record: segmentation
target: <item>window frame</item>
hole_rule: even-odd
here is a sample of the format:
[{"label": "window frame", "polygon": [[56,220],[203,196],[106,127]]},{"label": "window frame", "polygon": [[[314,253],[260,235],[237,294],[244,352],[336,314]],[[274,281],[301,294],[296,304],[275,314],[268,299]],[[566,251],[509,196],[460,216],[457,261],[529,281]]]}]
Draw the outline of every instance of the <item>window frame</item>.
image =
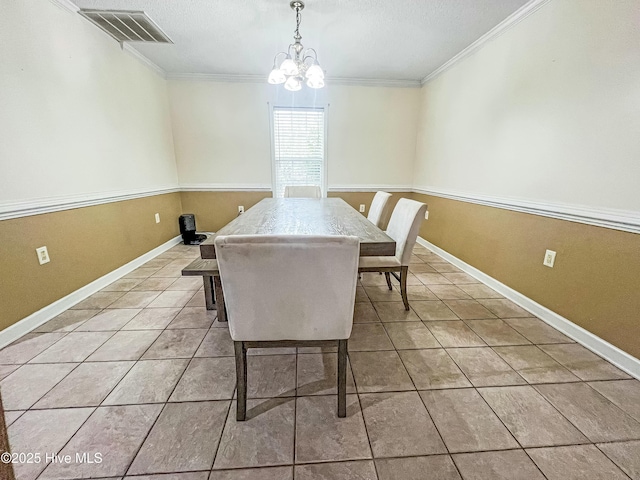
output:
[{"label": "window frame", "polygon": [[328,116],[329,104],[313,106],[301,106],[279,105],[268,103],[270,132],[271,162],[271,183],[272,197],[276,199],[276,177],[277,179],[276,168],[275,139],[274,110],[280,109],[297,110],[323,110],[323,127],[324,131],[323,148],[323,164],[321,177],[321,185],[322,197],[326,198],[328,194]]}]

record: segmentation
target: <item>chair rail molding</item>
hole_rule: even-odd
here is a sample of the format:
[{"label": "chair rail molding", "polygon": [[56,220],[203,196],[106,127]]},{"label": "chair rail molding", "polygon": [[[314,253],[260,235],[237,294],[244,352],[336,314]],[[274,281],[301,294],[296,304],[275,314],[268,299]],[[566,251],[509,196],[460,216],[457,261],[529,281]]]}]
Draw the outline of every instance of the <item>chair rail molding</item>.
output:
[{"label": "chair rail molding", "polygon": [[640,359],[636,358],[574,323],[486,274],[419,236],[417,239],[417,243],[432,251],[441,257],[459,268],[466,273],[482,282],[543,321],[616,366],[635,378],[640,380]]},{"label": "chair rail molding", "polygon": [[396,192],[406,192],[411,193],[413,188],[409,185],[370,185],[352,184],[350,185],[345,184],[341,185],[332,185],[328,187],[328,192],[375,192],[379,191]]},{"label": "chair rail molding", "polygon": [[640,212],[635,211],[551,202],[544,202],[532,200],[471,193],[433,187],[424,187],[414,186],[412,189],[414,193],[418,193],[487,206],[575,222],[634,233],[640,233]]},{"label": "chair rail molding", "polygon": [[[218,191],[222,192],[226,191],[230,192],[243,191],[272,191],[272,184],[210,184],[182,184],[179,189],[181,192],[206,191]],[[341,185],[332,185],[328,187],[328,192],[375,192],[381,190],[391,192],[412,192],[412,187],[409,185],[387,185],[353,184],[349,185],[343,184]]]},{"label": "chair rail molding", "polygon": [[91,194],[83,194],[63,196],[44,197],[18,202],[9,202],[0,204],[0,221],[5,220],[59,211],[79,208],[152,196],[180,192],[179,188],[175,186],[167,186],[153,189],[139,189],[123,191],[116,191]]},{"label": "chair rail molding", "polygon": [[185,192],[195,192],[199,191],[206,192],[220,192],[253,191],[251,192],[260,191],[271,192],[272,188],[271,184],[228,184],[204,183],[202,184],[181,184],[180,191]]}]

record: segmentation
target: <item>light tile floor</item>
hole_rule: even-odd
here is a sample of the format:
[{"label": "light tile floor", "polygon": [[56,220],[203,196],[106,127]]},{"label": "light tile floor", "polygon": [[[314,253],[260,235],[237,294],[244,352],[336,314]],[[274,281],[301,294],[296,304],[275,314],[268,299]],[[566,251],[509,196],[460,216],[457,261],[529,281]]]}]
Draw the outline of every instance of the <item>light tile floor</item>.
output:
[{"label": "light tile floor", "polygon": [[[180,278],[180,270],[199,254],[198,247],[176,246],[0,351],[0,379],[13,452],[42,454],[40,462],[16,464],[18,480],[100,478],[141,480],[410,479],[640,479],[640,383],[426,249],[415,247],[408,287],[412,310],[405,313],[397,287],[389,291],[381,274],[364,274],[358,287],[350,354],[347,419],[336,418],[336,349],[282,349],[250,351],[248,421],[235,422],[233,346],[227,328],[205,309],[201,278]],[[59,454],[57,461],[47,461],[46,454]]]}]

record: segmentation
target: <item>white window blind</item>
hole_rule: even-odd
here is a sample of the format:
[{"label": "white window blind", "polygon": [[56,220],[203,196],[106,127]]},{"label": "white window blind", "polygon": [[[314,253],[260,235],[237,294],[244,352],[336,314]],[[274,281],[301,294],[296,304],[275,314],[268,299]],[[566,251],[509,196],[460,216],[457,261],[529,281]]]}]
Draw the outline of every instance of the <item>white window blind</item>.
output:
[{"label": "white window blind", "polygon": [[296,186],[311,185],[323,187],[325,170],[325,113],[323,108],[291,108],[273,107],[274,178],[274,197],[283,197],[285,186],[290,185]]}]

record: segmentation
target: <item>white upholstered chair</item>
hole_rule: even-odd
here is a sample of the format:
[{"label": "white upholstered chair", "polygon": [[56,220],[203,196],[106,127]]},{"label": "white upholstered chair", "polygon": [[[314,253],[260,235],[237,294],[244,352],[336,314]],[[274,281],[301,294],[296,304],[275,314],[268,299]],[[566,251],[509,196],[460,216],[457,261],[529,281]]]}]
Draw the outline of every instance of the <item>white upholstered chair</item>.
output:
[{"label": "white upholstered chair", "polygon": [[400,281],[402,299],[406,310],[410,310],[406,290],[406,283],[410,259],[420,226],[427,210],[427,204],[403,198],[398,201],[393,211],[387,227],[386,233],[396,241],[396,256],[381,256],[361,257],[358,272],[385,272],[388,286],[392,290],[390,273]]},{"label": "white upholstered chair", "polygon": [[352,329],[359,251],[359,238],[349,236],[304,236],[238,235],[234,236],[219,236],[214,240],[227,313],[228,327],[235,346],[237,388],[237,421],[243,421],[246,417],[247,373],[246,352],[248,348],[338,345],[338,417],[346,416],[346,379],[347,343]]},{"label": "white upholstered chair", "polygon": [[320,186],[285,186],[284,197],[287,198],[322,198],[322,192]]},{"label": "white upholstered chair", "polygon": [[389,193],[381,191],[378,191],[375,195],[372,201],[367,219],[375,225],[382,228],[382,224],[385,219],[385,215],[386,207],[390,198],[392,195]]}]

